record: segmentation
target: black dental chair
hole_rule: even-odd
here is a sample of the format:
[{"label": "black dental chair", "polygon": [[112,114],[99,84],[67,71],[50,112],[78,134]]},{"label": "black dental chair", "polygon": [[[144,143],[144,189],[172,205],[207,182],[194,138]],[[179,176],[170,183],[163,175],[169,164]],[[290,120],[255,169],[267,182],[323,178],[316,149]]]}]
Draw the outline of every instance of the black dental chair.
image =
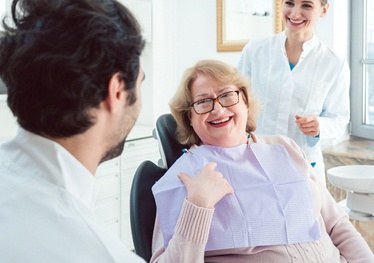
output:
[{"label": "black dental chair", "polygon": [[130,218],[133,241],[136,254],[138,255],[148,262],[150,260],[152,253],[152,238],[156,213],[156,206],[151,189],[155,182],[163,176],[167,170],[182,154],[182,149],[186,147],[178,142],[175,137],[176,125],[175,120],[171,114],[164,114],[159,117],[156,122],[156,127],[154,131],[154,135],[159,143],[159,149],[162,159],[162,164],[159,166],[148,160],[142,162],[136,171],[132,183],[130,195]]},{"label": "black dental chair", "polygon": [[136,171],[133,180],[130,193],[130,219],[133,242],[136,254],[143,258],[147,263],[150,260],[152,253],[151,249],[154,224],[156,213],[156,206],[151,189],[155,182],[161,178],[167,170],[158,166],[152,162],[147,160],[141,163],[141,164]]}]

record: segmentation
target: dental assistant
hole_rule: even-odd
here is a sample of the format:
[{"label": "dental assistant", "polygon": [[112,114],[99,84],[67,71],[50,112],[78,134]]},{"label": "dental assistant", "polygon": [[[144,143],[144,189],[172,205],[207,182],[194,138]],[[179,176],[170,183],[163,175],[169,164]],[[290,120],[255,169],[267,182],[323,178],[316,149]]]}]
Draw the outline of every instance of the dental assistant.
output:
[{"label": "dental assistant", "polygon": [[261,110],[257,119],[257,134],[278,134],[285,135],[293,139],[305,152],[308,159],[325,184],[325,171],[321,147],[321,140],[336,140],[345,134],[350,116],[349,99],[350,71],[346,59],[340,56],[319,40],[314,32],[314,27],[318,20],[324,17],[327,13],[329,6],[328,0],[284,0],[282,4],[282,19],[286,29],[282,32],[268,37],[250,40],[243,50],[237,67],[242,74],[250,77],[253,93],[260,100]]}]

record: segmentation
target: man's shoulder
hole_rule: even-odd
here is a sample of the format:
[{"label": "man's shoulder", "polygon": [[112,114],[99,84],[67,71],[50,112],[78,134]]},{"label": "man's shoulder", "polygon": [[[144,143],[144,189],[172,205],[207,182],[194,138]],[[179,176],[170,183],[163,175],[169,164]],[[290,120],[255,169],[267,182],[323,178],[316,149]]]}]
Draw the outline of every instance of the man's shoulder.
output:
[{"label": "man's shoulder", "polygon": [[[41,257],[46,258],[45,262],[143,262],[122,243],[110,230],[110,226],[106,225],[97,215],[69,193],[51,184],[50,186],[33,183],[17,186],[17,182],[13,180],[7,180],[0,187],[2,194],[0,198],[0,216],[2,223],[0,227],[0,247],[16,247],[24,252],[20,254],[15,254],[14,250],[10,250],[3,255],[10,262],[33,262],[32,258]],[[0,174],[0,179],[9,178],[9,174],[5,175]]]}]

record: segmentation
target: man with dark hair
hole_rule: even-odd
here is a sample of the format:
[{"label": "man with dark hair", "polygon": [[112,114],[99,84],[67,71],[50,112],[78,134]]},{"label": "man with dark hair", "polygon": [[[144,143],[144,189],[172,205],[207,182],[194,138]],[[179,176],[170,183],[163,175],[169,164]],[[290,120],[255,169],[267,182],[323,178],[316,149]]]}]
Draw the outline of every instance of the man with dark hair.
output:
[{"label": "man with dark hair", "polygon": [[141,107],[140,88],[144,75],[140,65],[140,57],[144,44],[139,24],[129,10],[115,0],[14,0],[12,4],[12,25],[2,22],[5,30],[0,39],[0,75],[7,87],[7,101],[21,128],[16,137],[0,146],[0,262],[75,262],[144,262],[126,248],[92,212],[97,189],[94,174],[100,163],[121,154],[126,136],[134,125]]}]

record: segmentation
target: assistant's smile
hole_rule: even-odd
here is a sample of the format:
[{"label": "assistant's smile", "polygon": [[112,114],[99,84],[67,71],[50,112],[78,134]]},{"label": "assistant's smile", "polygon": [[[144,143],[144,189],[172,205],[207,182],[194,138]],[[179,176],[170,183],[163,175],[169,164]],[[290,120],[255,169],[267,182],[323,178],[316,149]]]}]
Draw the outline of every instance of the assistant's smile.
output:
[{"label": "assistant's smile", "polygon": [[300,25],[306,22],[306,20],[293,20],[290,18],[288,18],[288,21],[292,24],[296,25]]}]

